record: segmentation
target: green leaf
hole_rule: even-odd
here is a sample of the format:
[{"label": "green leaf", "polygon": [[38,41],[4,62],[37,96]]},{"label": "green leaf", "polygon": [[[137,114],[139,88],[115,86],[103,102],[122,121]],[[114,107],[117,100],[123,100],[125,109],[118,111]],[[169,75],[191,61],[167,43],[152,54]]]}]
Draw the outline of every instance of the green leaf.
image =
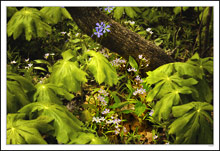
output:
[{"label": "green leaf", "polygon": [[86,52],[85,55],[89,55],[91,58],[89,62],[88,63],[88,69],[94,76],[97,82],[100,84],[104,82],[104,83],[109,85],[110,86],[114,85],[112,84],[117,84],[118,80],[118,78],[117,73],[115,69],[103,55],[97,52],[93,51],[89,50],[91,51]]},{"label": "green leaf", "polygon": [[176,70],[180,76],[189,75],[187,76],[195,77],[201,79],[202,79],[203,75],[203,71],[202,69],[197,67],[197,66],[192,65],[188,63],[176,62],[174,65]]},{"label": "green leaf", "polygon": [[21,113],[17,113],[15,114],[8,114],[7,117],[7,144],[47,144],[47,143],[42,137],[39,131],[43,127],[48,130],[52,130],[52,127],[48,124],[47,123],[51,122],[51,119],[45,117],[43,118],[40,117],[40,118],[33,120],[24,120],[25,118],[25,114]]},{"label": "green leaf", "polygon": [[7,17],[9,18],[15,14],[13,13],[16,13],[18,11],[16,7],[7,7]]},{"label": "green leaf", "polygon": [[74,57],[74,56],[71,49],[70,49],[66,51],[61,54],[63,58],[63,60],[66,60],[67,61]]},{"label": "green leaf", "polygon": [[146,105],[141,103],[142,102],[137,102],[135,105],[135,113],[138,117],[143,113],[145,113],[143,112],[147,109]]},{"label": "green leaf", "polygon": [[19,75],[13,73],[7,72],[7,112],[10,113],[15,113],[19,109],[27,104],[29,104],[32,100],[32,96],[35,91],[36,90],[34,86],[30,81]]},{"label": "green leaf", "polygon": [[47,34],[51,33],[51,27],[46,23],[43,20],[47,18],[47,17],[43,15],[40,11],[35,8],[29,8],[25,7],[18,11],[12,16],[7,25],[7,33],[9,37],[13,34],[13,38],[16,39],[24,32],[25,34],[26,40],[30,41],[33,37],[46,37],[47,35]]},{"label": "green leaf", "polygon": [[117,7],[114,9],[114,13],[113,17],[116,19],[120,19],[122,17],[125,7]]},{"label": "green leaf", "polygon": [[66,89],[70,92],[76,92],[80,90],[81,88],[81,82],[82,84],[86,82],[88,82],[87,81],[86,77],[87,73],[78,68],[78,66],[76,62],[73,62],[65,60],[61,60],[54,64],[52,71],[52,73],[49,79],[50,82],[60,87],[62,87]]},{"label": "green leaf", "polygon": [[[172,112],[174,117],[179,117],[168,127],[170,128],[169,133],[170,134],[174,134],[176,135],[176,139],[175,143],[180,144],[201,144],[199,143],[208,144],[212,144],[213,142],[213,137],[212,139],[213,131],[213,127],[211,122],[206,119],[211,119],[210,115],[211,114],[206,111],[212,111],[213,108],[212,105],[205,102],[192,102],[190,103],[173,107]],[[201,138],[199,137],[204,136],[206,137]],[[199,139],[197,141],[196,137],[197,138]]]},{"label": "green leaf", "polygon": [[69,144],[105,144],[105,141],[101,138],[92,133],[80,133],[78,137],[70,142]]},{"label": "green leaf", "polygon": [[125,11],[128,16],[133,19],[133,18],[137,17],[137,13],[135,11],[132,7],[125,7]]},{"label": "green leaf", "polygon": [[173,106],[174,105],[178,105],[180,103],[181,99],[179,94],[188,94],[192,93],[191,89],[188,87],[180,87],[182,88],[178,88],[169,93],[168,93],[161,98],[156,104],[154,108],[154,112],[153,117],[159,118],[157,119],[160,121],[162,120],[160,119],[168,120],[169,116],[170,116],[171,110]]},{"label": "green leaf", "polygon": [[32,103],[27,105],[21,109],[20,108],[19,112],[28,114],[31,117],[34,115],[32,114],[38,112],[36,113],[40,116],[48,116],[52,118],[54,120],[53,125],[55,132],[54,134],[59,142],[63,143],[67,143],[71,140],[75,139],[78,135],[79,132],[82,132],[82,130],[81,126],[83,125],[81,121],[80,121],[71,113],[63,106],[55,104],[50,103],[36,102],[37,103]]},{"label": "green leaf", "polygon": [[57,24],[57,23],[62,21],[66,18],[72,20],[72,18],[68,11],[64,8],[60,7],[44,7],[39,11],[42,12],[45,16],[49,16],[47,17],[51,19],[46,19],[46,22],[52,24]]},{"label": "green leaf", "polygon": [[134,58],[130,56],[129,57],[129,61],[128,62],[133,68],[138,69],[138,65]]},{"label": "green leaf", "polygon": [[71,101],[69,100],[73,99],[74,95],[68,92],[64,89],[57,86],[51,83],[43,84],[38,83],[36,86],[37,90],[35,94],[34,95],[34,101],[41,102],[54,103],[62,105],[63,103],[60,98],[59,95],[64,97],[68,100]]}]

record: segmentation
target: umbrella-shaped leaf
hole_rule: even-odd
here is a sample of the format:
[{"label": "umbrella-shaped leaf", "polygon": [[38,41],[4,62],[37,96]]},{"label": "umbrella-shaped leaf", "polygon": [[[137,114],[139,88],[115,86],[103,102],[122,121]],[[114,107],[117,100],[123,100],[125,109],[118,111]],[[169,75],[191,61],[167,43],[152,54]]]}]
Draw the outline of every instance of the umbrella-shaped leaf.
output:
[{"label": "umbrella-shaped leaf", "polygon": [[47,36],[47,33],[51,33],[51,27],[46,23],[43,20],[47,18],[47,17],[43,15],[40,11],[35,8],[29,8],[25,7],[15,13],[9,21],[7,27],[7,32],[8,36],[14,35],[13,36],[13,38],[16,39],[24,32],[25,34],[26,40],[30,41],[32,38],[33,37],[43,37]]},{"label": "umbrella-shaped leaf", "polygon": [[168,119],[171,112],[171,108],[172,110],[173,105],[177,105],[179,104],[181,99],[179,94],[188,94],[192,93],[190,88],[188,87],[182,87],[177,89],[176,89],[169,93],[168,93],[161,98],[160,101],[158,101],[155,107],[153,117],[157,117],[159,120],[160,121],[162,119],[166,120]]},{"label": "umbrella-shaped leaf", "polygon": [[60,7],[44,7],[39,11],[41,12],[45,15],[49,17],[50,18],[51,18],[50,20],[46,20],[47,23],[51,23],[56,24],[66,18],[73,20],[72,19],[72,18],[68,11],[64,8]]},{"label": "umbrella-shaped leaf", "polygon": [[74,95],[68,92],[63,88],[61,88],[51,83],[43,84],[38,83],[36,86],[37,90],[35,94],[34,95],[34,101],[41,102],[55,103],[58,104],[62,105],[62,103],[61,98],[57,95],[60,95],[64,97],[68,100],[71,100],[74,96]]},{"label": "umbrella-shaped leaf", "polygon": [[82,122],[80,121],[70,112],[63,106],[55,104],[50,103],[36,102],[37,103],[32,103],[27,105],[18,111],[21,112],[26,113],[30,116],[32,116],[33,112],[37,112],[39,114],[38,115],[42,116],[42,115],[51,117],[54,120],[53,125],[55,132],[54,134],[59,142],[63,143],[67,143],[78,136],[78,132],[81,132],[82,130],[81,125],[82,127]]},{"label": "umbrella-shaped leaf", "polygon": [[52,83],[58,86],[62,87],[66,89],[70,92],[76,92],[80,90],[81,88],[81,83],[83,83],[87,82],[87,81],[86,77],[87,73],[81,70],[78,66],[76,62],[72,62],[67,60],[60,60],[54,65],[52,70],[53,70],[51,75],[50,78],[51,83]]},{"label": "umbrella-shaped leaf", "polygon": [[91,51],[86,52],[86,55],[90,55],[88,56],[92,57],[88,63],[88,69],[94,76],[97,82],[100,84],[104,82],[104,83],[109,85],[110,86],[114,85],[112,84],[117,84],[118,80],[118,78],[117,73],[115,69],[103,55],[97,52],[93,51],[89,50]]},{"label": "umbrella-shaped leaf", "polygon": [[[169,133],[170,134],[175,134],[176,136],[176,142],[174,143],[182,143],[187,144],[202,143],[209,144],[213,141],[211,136],[213,135],[213,131],[212,120],[210,121],[211,118],[209,113],[206,111],[212,111],[213,108],[212,105],[205,102],[192,102],[187,104],[176,106],[172,108],[172,112],[174,117],[179,117],[168,127],[170,128]],[[202,136],[203,136],[207,136],[208,137],[198,138]],[[207,134],[208,131],[211,134]]]},{"label": "umbrella-shaped leaf", "polygon": [[42,131],[42,128],[47,129],[48,131],[53,129],[51,125],[47,124],[47,123],[51,122],[52,119],[44,117],[44,118],[39,117],[38,119],[30,120],[23,120],[25,119],[25,115],[24,113],[21,113],[17,114],[8,114],[7,117],[7,144],[47,144],[47,143],[42,137],[39,131],[40,128]]}]

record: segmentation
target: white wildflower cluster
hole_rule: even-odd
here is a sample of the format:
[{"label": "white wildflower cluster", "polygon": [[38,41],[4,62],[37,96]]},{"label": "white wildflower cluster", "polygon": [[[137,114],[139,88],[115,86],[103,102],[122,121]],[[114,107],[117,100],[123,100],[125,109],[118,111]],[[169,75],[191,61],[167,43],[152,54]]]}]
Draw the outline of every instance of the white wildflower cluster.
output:
[{"label": "white wildflower cluster", "polygon": [[133,92],[133,95],[142,94],[146,93],[146,90],[142,88],[137,88],[137,90]]},{"label": "white wildflower cluster", "polygon": [[149,116],[152,116],[154,112],[153,108],[149,113]]},{"label": "white wildflower cluster", "polygon": [[105,118],[103,117],[93,117],[92,122],[101,123],[101,121],[105,121]]},{"label": "white wildflower cluster", "polygon": [[103,114],[107,114],[111,111],[109,109],[105,109],[102,113]]},{"label": "white wildflower cluster", "polygon": [[104,97],[100,95],[97,96],[99,97],[97,97],[101,103],[102,106],[106,106],[107,104],[107,102],[106,102]]},{"label": "white wildflower cluster", "polygon": [[46,58],[47,60],[50,55],[53,56],[56,54],[54,53],[46,53],[44,56],[45,60]]},{"label": "white wildflower cluster", "polygon": [[153,33],[151,30],[151,28],[147,28],[146,31],[152,35]]},{"label": "white wildflower cluster", "polygon": [[98,92],[102,95],[104,96],[108,96],[110,94],[108,93],[107,92],[107,91],[101,88],[100,89]]},{"label": "white wildflower cluster", "polygon": [[132,21],[128,20],[130,21],[126,21],[123,23],[133,25],[135,24],[135,21]]},{"label": "white wildflower cluster", "polygon": [[14,61],[9,62],[12,64],[16,64],[17,63],[14,59]]},{"label": "white wildflower cluster", "polygon": [[137,69],[133,68],[129,68],[128,70],[127,68],[128,72],[134,71],[132,72],[137,72]]},{"label": "white wildflower cluster", "polygon": [[138,74],[135,79],[135,81],[140,82],[138,83],[143,83],[143,81]]},{"label": "white wildflower cluster", "polygon": [[[143,61],[144,61],[145,64],[146,62],[146,66],[149,66],[149,60],[144,57],[143,57],[142,53],[141,55],[138,55],[138,58]],[[142,66],[143,66],[143,65],[142,64]]]},{"label": "white wildflower cluster", "polygon": [[105,50],[106,49],[101,49],[103,50],[99,51],[101,54],[107,58],[109,58],[109,56]]},{"label": "white wildflower cluster", "polygon": [[124,66],[122,67],[125,67],[126,61],[126,60],[118,58],[116,58],[116,59],[111,61],[110,64],[111,62],[112,66],[118,67],[122,65]]},{"label": "white wildflower cluster", "polygon": [[29,63],[28,66],[25,66],[25,69],[28,69],[32,67],[34,65],[31,63]]}]

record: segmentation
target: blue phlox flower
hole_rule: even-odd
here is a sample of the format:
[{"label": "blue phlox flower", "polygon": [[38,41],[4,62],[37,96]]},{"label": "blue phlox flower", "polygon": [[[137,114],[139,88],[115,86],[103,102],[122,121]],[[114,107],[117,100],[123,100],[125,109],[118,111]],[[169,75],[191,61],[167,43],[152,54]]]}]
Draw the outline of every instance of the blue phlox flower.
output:
[{"label": "blue phlox flower", "polygon": [[95,36],[96,34],[99,39],[102,34],[103,36],[102,30],[101,30],[94,32]]},{"label": "blue phlox flower", "polygon": [[[103,33],[110,32],[110,28],[109,30],[110,26],[111,25],[107,25],[103,27]],[[104,25],[105,25],[105,24],[104,23]]]}]

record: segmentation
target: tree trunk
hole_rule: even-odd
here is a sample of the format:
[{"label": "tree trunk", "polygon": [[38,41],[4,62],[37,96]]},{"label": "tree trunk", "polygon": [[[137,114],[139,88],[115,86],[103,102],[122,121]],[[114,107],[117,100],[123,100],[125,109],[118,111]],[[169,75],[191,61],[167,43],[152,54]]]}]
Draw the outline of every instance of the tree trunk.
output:
[{"label": "tree trunk", "polygon": [[[112,51],[117,53],[123,57],[127,59],[130,56],[134,57],[138,62],[138,55],[142,54],[146,59],[150,60],[149,66],[144,69],[144,71],[154,70],[156,68],[164,64],[169,63],[174,61],[171,57],[166,54],[162,49],[151,42],[146,40],[142,37],[136,33],[135,33],[124,27],[120,24],[116,22],[108,16],[100,11],[98,8],[90,7],[66,7],[66,8],[69,12],[76,23],[83,32],[90,36],[93,34],[93,29],[95,28],[96,24],[96,23],[105,22],[109,23],[111,27],[110,26],[110,31],[107,36],[108,37],[99,38],[98,41],[101,45],[107,48]],[[94,39],[97,39],[95,35],[91,37]]]}]

